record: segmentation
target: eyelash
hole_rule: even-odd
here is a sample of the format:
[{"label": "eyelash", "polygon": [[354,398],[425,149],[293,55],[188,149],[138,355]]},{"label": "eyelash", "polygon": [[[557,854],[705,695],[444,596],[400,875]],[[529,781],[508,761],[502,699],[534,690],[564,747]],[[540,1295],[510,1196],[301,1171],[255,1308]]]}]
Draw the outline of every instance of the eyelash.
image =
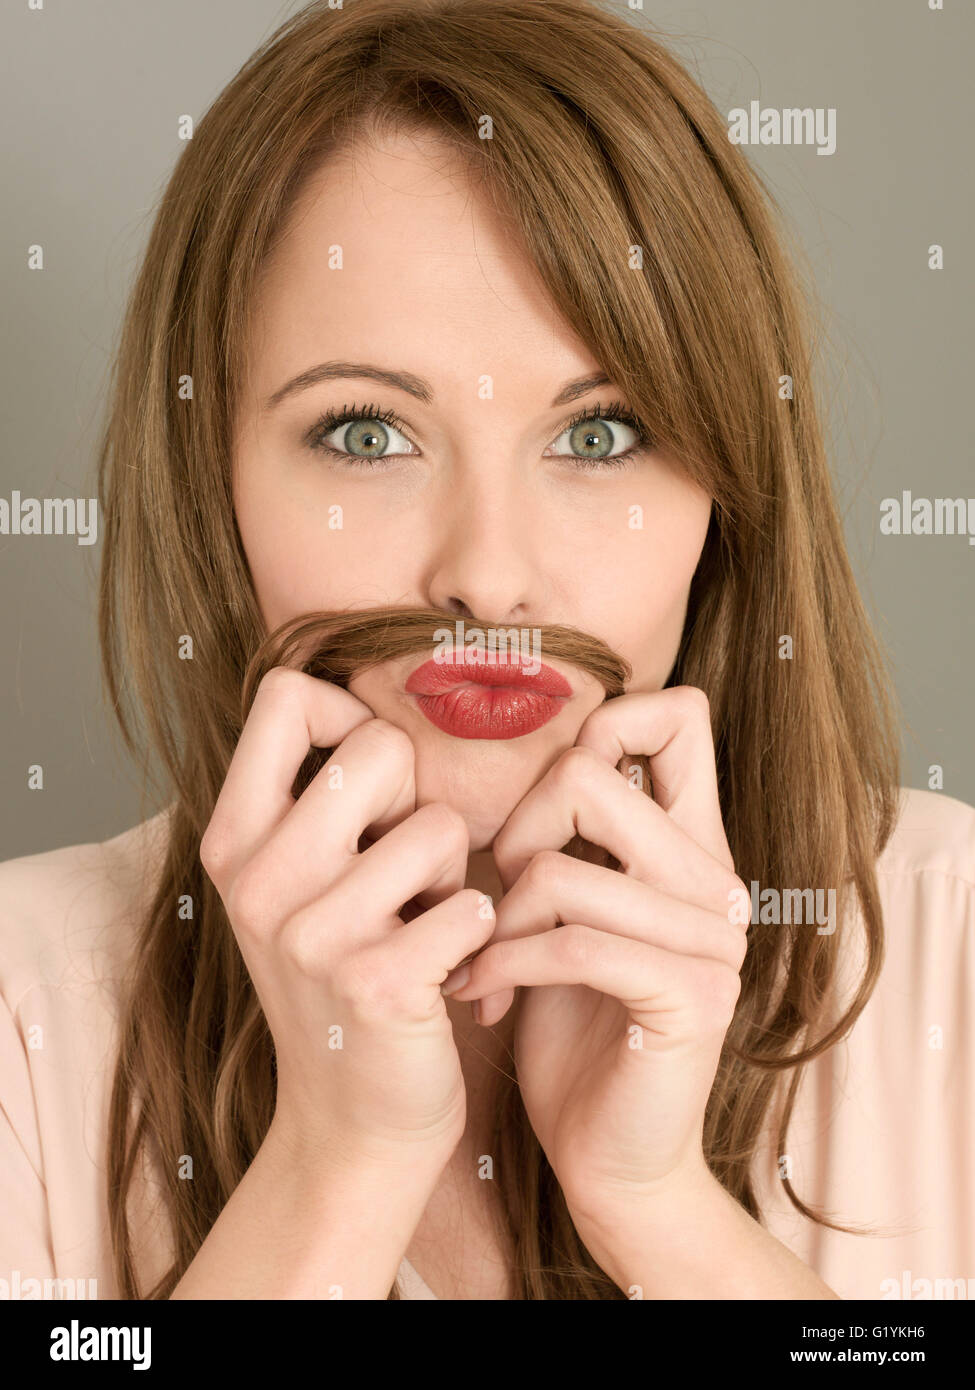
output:
[{"label": "eyelash", "polygon": [[[307,436],[308,446],[316,451],[328,454],[350,463],[352,467],[372,468],[398,456],[394,454],[372,460],[349,454],[324,443],[324,438],[338,428],[357,420],[376,420],[407,435],[402,423],[393,411],[371,404],[364,406],[343,404],[340,410],[329,410],[321,416]],[[634,430],[638,440],[621,453],[601,459],[588,459],[570,454],[553,456],[571,461],[583,471],[597,471],[624,467],[633,456],[652,446],[652,441],[641,423],[623,403],[617,400],[605,407],[600,403],[579,412],[563,425],[555,439],[578,425],[589,421],[606,420],[623,424]]]}]

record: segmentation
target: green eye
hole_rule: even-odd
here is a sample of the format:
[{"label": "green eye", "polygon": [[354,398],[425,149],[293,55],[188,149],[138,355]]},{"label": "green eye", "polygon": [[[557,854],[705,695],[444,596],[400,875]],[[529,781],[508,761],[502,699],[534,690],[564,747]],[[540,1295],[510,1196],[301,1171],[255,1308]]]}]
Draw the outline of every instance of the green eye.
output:
[{"label": "green eye", "polygon": [[[554,454],[550,456],[571,458],[592,466],[620,467],[633,455],[650,446],[651,440],[642,425],[622,403],[618,402],[606,407],[598,405],[573,418],[553,445]],[[562,439],[567,439],[567,447],[560,450],[557,446]]]},{"label": "green eye", "polygon": [[340,457],[363,463],[380,462],[387,458],[415,452],[412,443],[397,429],[398,419],[392,411],[373,407],[343,407],[341,411],[329,411],[320,418],[309,437],[309,447]]},{"label": "green eye", "polygon": [[[401,423],[393,411],[372,404],[362,407],[355,405],[327,411],[310,431],[306,441],[312,449],[359,465],[366,466],[417,452],[410,440],[401,432]],[[651,446],[652,442],[643,426],[621,401],[605,407],[598,404],[571,419],[553,444],[547,457],[563,457],[575,461],[584,469],[623,467],[631,457]],[[564,438],[568,447],[558,448]]]}]

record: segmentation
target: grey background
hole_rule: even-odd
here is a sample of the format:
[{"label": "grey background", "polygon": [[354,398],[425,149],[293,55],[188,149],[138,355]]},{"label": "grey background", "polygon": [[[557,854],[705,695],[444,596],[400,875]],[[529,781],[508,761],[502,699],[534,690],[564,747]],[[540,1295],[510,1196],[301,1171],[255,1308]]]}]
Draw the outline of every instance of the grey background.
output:
[{"label": "grey background", "polygon": [[[945,767],[944,793],[975,804],[975,751],[971,734],[975,552],[964,537],[879,536],[879,501],[886,496],[957,497],[975,493],[971,455],[971,127],[969,84],[975,9],[967,0],[945,0],[944,12],[929,11],[927,0],[711,0],[693,4],[645,2],[644,18],[661,27],[724,114],[737,105],[836,107],[836,153],[820,157],[811,146],[752,146],[747,151],[781,206],[820,301],[829,343],[824,362],[833,466],[857,578],[893,666],[903,713],[904,784],[926,787],[929,763]],[[3,130],[0,365],[2,422],[1,496],[94,496],[94,449],[115,333],[159,195],[178,155],[177,118],[185,112],[197,119],[258,43],[302,4],[252,0],[44,0],[43,11],[28,11],[27,0],[5,0],[0,25],[0,110]],[[100,694],[94,602],[101,544],[80,547],[72,536],[0,537],[0,859],[113,836],[158,808],[141,790]],[[26,248],[44,246],[44,272],[27,271]],[[44,765],[44,791],[27,790],[27,766]],[[945,246],[945,270],[927,270],[927,247]],[[636,24],[643,20],[621,0],[616,7]]]}]

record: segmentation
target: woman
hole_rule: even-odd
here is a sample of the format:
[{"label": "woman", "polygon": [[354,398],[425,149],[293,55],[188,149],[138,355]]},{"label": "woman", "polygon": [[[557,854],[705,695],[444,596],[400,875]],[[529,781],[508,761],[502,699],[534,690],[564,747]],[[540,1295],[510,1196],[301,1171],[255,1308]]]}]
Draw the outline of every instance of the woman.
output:
[{"label": "woman", "polygon": [[[975,811],[932,793],[897,793],[896,743],[879,657],[858,599],[833,505],[797,297],[762,190],[717,111],[662,46],[584,0],[363,0],[303,10],[254,56],[201,121],[164,194],[124,328],[102,456],[101,636],[109,691],[133,749],[138,720],[172,780],[167,809],[118,838],[3,865],[6,1026],[4,1249],[20,1271],[97,1278],[100,1297],[819,1298],[886,1296],[884,1277],[965,1275],[975,1242],[963,1223],[973,1144],[964,1111],[973,1061],[958,980],[972,904]],[[520,647],[499,655],[490,638],[515,632]],[[436,651],[438,617],[455,639]]]}]

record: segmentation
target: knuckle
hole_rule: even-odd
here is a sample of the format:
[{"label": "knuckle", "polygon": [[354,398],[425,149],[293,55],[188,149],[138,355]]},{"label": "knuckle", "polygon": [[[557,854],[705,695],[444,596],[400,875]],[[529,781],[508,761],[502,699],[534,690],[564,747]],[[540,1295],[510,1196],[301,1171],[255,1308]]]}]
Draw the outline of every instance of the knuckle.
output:
[{"label": "knuckle", "polygon": [[228,890],[225,901],[227,913],[235,928],[253,935],[266,930],[272,920],[273,908],[266,875],[258,861],[252,860],[241,869]]},{"label": "knuckle", "polygon": [[722,889],[716,895],[722,915],[730,918],[747,909],[750,913],[751,903],[751,896],[750,891],[740,878],[732,873],[722,880]]},{"label": "knuckle", "polygon": [[509,848],[509,841],[512,836],[512,823],[509,819],[495,836],[491,848],[496,863],[499,869],[503,870],[507,868],[510,859]]},{"label": "knuckle", "polygon": [[576,745],[562,753],[552,769],[552,775],[558,786],[567,789],[590,786],[605,770],[606,765],[596,752],[587,747]]},{"label": "knuckle", "polygon": [[738,972],[722,962],[708,961],[701,967],[700,998],[705,1018],[709,1024],[726,1029],[734,1014],[741,988],[741,981]]},{"label": "knuckle", "polygon": [[336,963],[331,973],[330,983],[332,991],[337,998],[345,1002],[353,1002],[358,995],[360,973],[356,953],[344,957]]},{"label": "knuckle", "polygon": [[517,961],[514,953],[517,943],[508,937],[497,940],[490,940],[475,958],[474,967],[478,972],[477,977],[478,983],[483,984],[489,981],[497,981],[497,990],[506,987],[506,982],[517,969]]},{"label": "knuckle", "polygon": [[323,964],[323,928],[320,920],[311,918],[303,913],[297,913],[290,921],[287,929],[281,936],[281,948],[292,965],[302,974],[313,977],[320,976]]},{"label": "knuckle", "polygon": [[301,974],[312,976],[317,973],[316,967],[319,963],[317,947],[318,943],[304,923],[293,923],[291,931],[281,936],[281,948],[291,964]]},{"label": "knuckle", "polygon": [[695,718],[706,720],[710,724],[710,701],[704,690],[698,687],[686,685],[671,688],[669,693],[672,701],[679,713],[689,718]]},{"label": "knuckle", "polygon": [[402,1009],[404,1000],[404,984],[402,972],[391,968],[390,963],[375,952],[363,950],[346,957],[337,968],[333,978],[336,991],[362,1016],[387,1016]]},{"label": "knuckle", "polygon": [[276,666],[267,671],[259,683],[255,696],[255,701],[259,697],[265,702],[273,699],[277,704],[292,705],[303,700],[305,678],[302,673],[290,667]]},{"label": "knuckle", "polygon": [[211,821],[204,833],[200,843],[199,852],[200,863],[213,882],[231,862],[231,847],[228,837],[215,822]]},{"label": "knuckle", "polygon": [[405,771],[413,762],[414,750],[412,741],[406,731],[386,720],[377,718],[366,721],[355,732],[359,738],[367,740],[374,750],[375,756],[395,765]]},{"label": "knuckle", "polygon": [[431,802],[418,809],[413,815],[419,816],[431,835],[444,849],[448,855],[465,852],[469,844],[469,832],[465,818],[456,810],[444,802]]},{"label": "knuckle", "polygon": [[[726,906],[723,915],[726,924],[731,926],[736,934],[735,943],[739,969],[748,945],[748,931],[751,915],[751,892],[739,877],[733,875],[730,880],[725,901]],[[746,913],[748,920],[743,922],[741,918],[741,913]]]},{"label": "knuckle", "polygon": [[616,701],[607,701],[587,715],[579,729],[575,742],[576,747],[597,751],[613,745],[616,741],[614,734],[618,714],[614,706]]},{"label": "knuckle", "polygon": [[565,963],[574,967],[584,967],[589,963],[593,956],[594,942],[589,930],[581,924],[567,924],[558,929],[559,954]]},{"label": "knuckle", "polygon": [[735,943],[735,948],[733,952],[733,963],[736,973],[739,977],[739,988],[740,986],[740,972],[747,954],[749,943],[746,929],[738,926],[737,930],[738,934]]},{"label": "knuckle", "polygon": [[577,744],[585,747],[589,736],[601,730],[604,723],[613,724],[615,715],[614,701],[606,701],[590,712],[583,721],[577,737]]},{"label": "knuckle", "polygon": [[721,954],[736,971],[740,970],[749,946],[747,928],[738,921],[731,921],[726,917],[720,921],[717,932],[717,938],[720,944]]},{"label": "knuckle", "polygon": [[565,872],[568,857],[557,850],[547,849],[535,853],[521,877],[529,890],[541,892],[554,888],[561,880]]}]

